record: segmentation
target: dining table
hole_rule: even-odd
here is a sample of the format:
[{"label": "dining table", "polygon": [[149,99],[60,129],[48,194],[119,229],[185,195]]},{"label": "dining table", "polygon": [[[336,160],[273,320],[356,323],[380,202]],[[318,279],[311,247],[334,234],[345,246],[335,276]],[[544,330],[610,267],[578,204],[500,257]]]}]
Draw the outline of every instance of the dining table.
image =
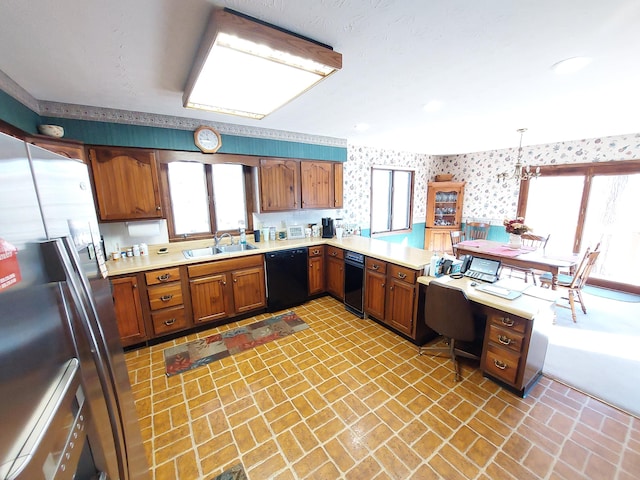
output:
[{"label": "dining table", "polygon": [[552,276],[552,288],[554,291],[557,287],[558,274],[562,271],[568,271],[572,275],[579,261],[579,256],[572,253],[566,255],[554,253],[548,253],[543,249],[536,249],[526,246],[515,248],[506,243],[488,240],[466,240],[455,245],[456,254],[459,258],[466,255],[491,259],[500,261],[502,265],[507,267],[512,266],[527,269],[532,269],[545,272],[550,272]]}]

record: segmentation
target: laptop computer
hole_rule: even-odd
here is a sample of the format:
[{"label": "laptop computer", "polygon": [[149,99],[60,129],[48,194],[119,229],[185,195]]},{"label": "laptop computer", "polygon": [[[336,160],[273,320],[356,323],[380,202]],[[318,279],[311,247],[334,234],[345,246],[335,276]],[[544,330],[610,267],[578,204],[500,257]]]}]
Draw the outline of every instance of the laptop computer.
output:
[{"label": "laptop computer", "polygon": [[463,275],[472,279],[492,283],[496,282],[499,279],[498,274],[501,264],[500,260],[493,260],[474,256],[469,267]]}]

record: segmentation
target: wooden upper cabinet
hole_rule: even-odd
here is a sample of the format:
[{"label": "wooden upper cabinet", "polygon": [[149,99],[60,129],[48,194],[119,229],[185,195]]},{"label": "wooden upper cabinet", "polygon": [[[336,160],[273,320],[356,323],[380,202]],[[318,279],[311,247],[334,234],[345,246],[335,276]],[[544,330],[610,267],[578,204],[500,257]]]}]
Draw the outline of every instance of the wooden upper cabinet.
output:
[{"label": "wooden upper cabinet", "polygon": [[302,208],[334,208],[333,187],[333,164],[329,162],[320,162],[300,161],[301,177]]},{"label": "wooden upper cabinet", "polygon": [[343,208],[343,163],[333,163],[334,185],[334,199],[333,208]]},{"label": "wooden upper cabinet", "polygon": [[64,140],[38,135],[25,137],[25,141],[68,158],[79,160],[87,164],[87,161],[84,144],[82,142],[71,140]]},{"label": "wooden upper cabinet", "polygon": [[261,159],[259,168],[260,208],[262,212],[295,210],[300,208],[299,196],[300,194],[300,183],[299,162],[294,160],[276,159]]},{"label": "wooden upper cabinet", "polygon": [[132,148],[93,147],[88,150],[93,174],[100,219],[105,221],[116,220],[150,219],[163,217],[160,196],[157,163],[155,151],[151,150]]}]

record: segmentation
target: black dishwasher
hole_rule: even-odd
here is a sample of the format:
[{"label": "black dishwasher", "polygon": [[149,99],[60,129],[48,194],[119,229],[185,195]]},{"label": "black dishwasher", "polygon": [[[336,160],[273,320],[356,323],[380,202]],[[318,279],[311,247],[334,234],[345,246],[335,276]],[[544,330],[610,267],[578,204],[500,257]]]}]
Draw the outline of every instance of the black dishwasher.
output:
[{"label": "black dishwasher", "polygon": [[362,318],[364,317],[363,304],[364,263],[364,255],[354,252],[346,251],[344,257],[345,270],[344,281],[344,303],[347,310]]},{"label": "black dishwasher", "polygon": [[304,303],[308,297],[307,247],[266,253],[267,307],[269,312],[281,310]]}]

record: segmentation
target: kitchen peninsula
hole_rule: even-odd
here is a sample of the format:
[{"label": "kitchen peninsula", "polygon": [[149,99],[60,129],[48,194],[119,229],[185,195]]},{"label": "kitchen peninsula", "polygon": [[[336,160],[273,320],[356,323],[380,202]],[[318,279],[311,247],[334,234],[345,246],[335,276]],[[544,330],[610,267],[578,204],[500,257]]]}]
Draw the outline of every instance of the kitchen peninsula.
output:
[{"label": "kitchen peninsula", "polygon": [[[375,320],[419,346],[436,336],[426,327],[423,317],[424,290],[433,278],[424,276],[424,267],[430,263],[431,252],[380,240],[356,236],[339,239],[312,238],[255,242],[249,235],[250,250],[226,252],[197,258],[187,258],[182,251],[212,246],[212,239],[150,246],[149,255],[108,261],[107,265],[113,284],[117,311],[122,313],[121,331],[123,342],[128,345],[160,340],[187,332],[199,326],[212,327],[266,311],[265,256],[272,252],[306,248],[309,252],[309,279],[316,278],[313,291],[317,294],[320,284],[320,294],[329,293],[340,300],[344,298],[344,251],[360,253],[365,257],[364,276],[364,316]],[[520,395],[525,395],[541,374],[547,347],[546,329],[553,317],[553,300],[526,295],[512,301],[477,291],[469,286],[470,281],[465,278],[451,282],[466,291],[470,300],[479,306],[487,319],[481,366],[484,374]],[[334,273],[326,266],[329,260],[338,262]],[[321,267],[317,266],[318,254],[323,252]],[[341,285],[337,290],[328,288],[329,283]],[[330,274],[340,278],[330,280]],[[447,276],[436,281],[446,281]]]}]

